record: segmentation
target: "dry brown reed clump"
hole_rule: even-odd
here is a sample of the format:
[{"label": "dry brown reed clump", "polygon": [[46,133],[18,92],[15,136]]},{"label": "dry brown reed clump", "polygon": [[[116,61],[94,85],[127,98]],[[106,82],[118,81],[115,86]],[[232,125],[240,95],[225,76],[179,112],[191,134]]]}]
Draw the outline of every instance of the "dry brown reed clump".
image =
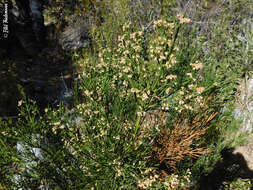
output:
[{"label": "dry brown reed clump", "polygon": [[208,113],[207,111],[201,114],[196,114],[190,121],[186,122],[184,118],[185,118],[185,113],[182,113],[176,124],[174,128],[169,128],[165,127],[165,122],[161,121],[161,128],[162,126],[161,134],[155,146],[154,151],[154,155],[155,162],[157,162],[161,165],[165,165],[169,170],[174,172],[177,171],[176,164],[181,161],[187,157],[196,158],[203,154],[211,152],[205,148],[204,148],[199,145],[197,145],[197,141],[204,135],[209,127],[210,120],[211,122],[218,113]]}]

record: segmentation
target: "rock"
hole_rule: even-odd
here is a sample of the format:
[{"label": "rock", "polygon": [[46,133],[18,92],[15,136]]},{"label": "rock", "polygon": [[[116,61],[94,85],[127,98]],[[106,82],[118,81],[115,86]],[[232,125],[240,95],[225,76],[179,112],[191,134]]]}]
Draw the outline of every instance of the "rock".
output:
[{"label": "rock", "polygon": [[247,80],[242,81],[239,88],[240,90],[240,95],[238,96],[238,100],[236,105],[236,109],[234,111],[234,117],[238,119],[242,119],[242,122],[241,131],[246,132],[246,131],[251,132],[253,127],[253,78],[250,78]]},{"label": "rock", "polygon": [[37,0],[29,0],[29,3],[32,15],[32,28],[35,34],[36,38],[38,42],[43,42],[45,36],[45,32],[44,19],[42,12],[42,5],[41,1]]},{"label": "rock", "polygon": [[[21,172],[19,172],[19,174],[13,176],[13,183],[16,185],[17,189],[22,190],[22,185],[27,178],[27,175],[32,175],[30,176],[38,175],[36,170],[33,169],[37,167],[37,163],[46,159],[43,150],[38,146],[45,147],[46,147],[47,141],[41,135],[37,134],[32,134],[31,137],[31,143],[37,146],[32,146],[25,142],[21,141],[17,142],[16,149],[17,147],[17,151],[20,155],[23,162],[21,167],[20,165]],[[38,189],[42,189],[44,190],[48,189],[49,185],[47,184],[42,185],[42,183]]]},{"label": "rock", "polygon": [[[236,104],[236,108],[233,113],[235,118],[243,120],[240,128],[240,132],[252,132],[253,124],[253,78],[249,78],[248,80],[243,80],[240,85],[238,89],[240,89],[240,94],[238,97],[237,103]],[[251,135],[247,138],[249,142],[246,145],[237,147],[235,149],[232,154],[240,153],[244,158],[247,163],[249,169],[253,171],[253,135]]]},{"label": "rock", "polygon": [[[250,140],[248,144],[244,146],[240,146],[235,148],[233,152],[233,154],[241,153],[239,154],[243,155],[244,158],[247,163],[248,168],[253,171],[253,140]],[[253,135],[249,136],[251,137],[250,139],[253,139],[252,136],[253,138]]]},{"label": "rock", "polygon": [[[41,48],[43,44],[45,32],[44,20],[42,12],[42,3],[38,0],[28,0],[24,1],[18,0],[13,0],[9,5],[10,9],[9,13],[9,34],[8,41],[11,45],[16,47],[17,39],[27,54],[32,57],[37,55]],[[10,42],[14,41],[16,43],[10,43]]]},{"label": "rock", "polygon": [[79,18],[76,22],[65,28],[64,32],[61,35],[59,39],[59,42],[64,50],[77,50],[81,48],[85,48],[89,46],[91,43],[91,39],[89,36],[89,30],[87,24],[84,20],[80,19]]},{"label": "rock", "polygon": [[[48,157],[46,156],[46,152],[43,150],[48,150],[49,147],[54,145],[50,143],[49,139],[39,134],[31,134],[29,144],[24,141],[18,141],[16,145],[17,152],[20,154],[20,158],[23,160],[22,165],[19,165],[20,172],[16,175],[14,175],[12,181],[15,185],[15,189],[20,190],[22,190],[27,189],[27,185],[29,185],[29,189],[47,190],[52,189],[53,185],[51,187],[51,184],[46,181],[43,180],[37,181],[36,180],[32,181],[33,179],[28,176],[36,176],[40,175],[37,170],[38,164],[40,162],[46,162],[48,161]],[[29,184],[29,182],[31,183],[32,182],[34,184]]]},{"label": "rock", "polygon": [[26,151],[29,151],[32,155],[33,153],[35,157],[39,159],[43,159],[43,153],[41,149],[39,148],[29,147],[31,146],[24,144],[26,143],[20,142],[18,142],[17,145],[17,151],[24,156],[24,160],[31,162],[33,162],[31,158],[27,157],[26,157],[25,153],[26,155]]},{"label": "rock", "polygon": [[[24,142],[17,142],[17,152],[19,152],[22,156],[24,160],[29,162],[33,162],[33,159],[28,156],[33,155],[40,160],[42,160],[44,157],[42,149],[37,147],[32,147],[26,143]],[[37,144],[41,146],[45,146],[46,144],[45,140],[42,139],[41,135],[37,134],[33,134],[31,138],[33,143]]]}]

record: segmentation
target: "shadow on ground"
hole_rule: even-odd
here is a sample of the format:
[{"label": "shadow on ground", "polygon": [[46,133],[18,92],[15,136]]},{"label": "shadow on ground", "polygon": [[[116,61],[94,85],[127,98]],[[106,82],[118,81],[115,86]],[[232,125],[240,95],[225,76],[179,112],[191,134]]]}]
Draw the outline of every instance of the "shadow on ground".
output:
[{"label": "shadow on ground", "polygon": [[56,40],[47,39],[41,48],[38,54],[32,57],[27,55],[17,39],[10,37],[9,39],[4,41],[2,39],[0,46],[0,98],[0,117],[16,117],[18,113],[18,102],[21,98],[21,94],[19,90],[19,86],[24,89],[25,92],[28,97],[36,101],[40,108],[43,109],[49,104],[54,106],[59,103],[61,92],[66,88],[72,88],[72,84],[75,73],[76,73],[70,56],[70,52],[63,51]]},{"label": "shadow on ground", "polygon": [[235,154],[233,153],[234,149],[224,149],[222,152],[222,160],[216,164],[215,168],[212,171],[212,172],[205,176],[201,176],[199,188],[195,188],[201,190],[216,190],[223,189],[225,188],[225,184],[233,181],[239,178],[244,179],[250,179],[252,185],[253,181],[253,171],[249,169],[247,163],[242,154],[238,153]]}]

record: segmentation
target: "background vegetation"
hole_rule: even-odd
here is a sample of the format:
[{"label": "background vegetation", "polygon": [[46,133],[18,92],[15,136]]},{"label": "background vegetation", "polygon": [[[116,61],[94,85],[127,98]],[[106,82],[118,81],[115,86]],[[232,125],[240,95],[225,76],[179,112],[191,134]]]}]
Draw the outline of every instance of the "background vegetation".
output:
[{"label": "background vegetation", "polygon": [[[63,25],[72,15],[79,14],[90,19],[90,33],[93,45],[90,49],[83,49],[72,53],[72,59],[80,74],[74,88],[75,93],[72,107],[62,104],[56,108],[48,107],[41,111],[34,101],[29,99],[22,93],[23,99],[19,101],[19,117],[15,120],[0,119],[0,187],[4,189],[46,189],[49,185],[50,189],[179,189],[200,188],[200,178],[211,172],[221,157],[221,151],[225,148],[232,148],[244,142],[244,135],[233,138],[240,126],[232,115],[238,81],[251,75],[250,64],[252,60],[252,33],[248,19],[252,5],[248,0],[228,1],[164,1],[155,1],[105,0],[103,1],[48,1],[48,8],[44,11],[48,21]],[[244,180],[236,179],[236,181],[227,184],[227,188],[235,188],[238,184],[246,189],[252,184],[249,179]],[[23,148],[17,151],[17,146]]]}]

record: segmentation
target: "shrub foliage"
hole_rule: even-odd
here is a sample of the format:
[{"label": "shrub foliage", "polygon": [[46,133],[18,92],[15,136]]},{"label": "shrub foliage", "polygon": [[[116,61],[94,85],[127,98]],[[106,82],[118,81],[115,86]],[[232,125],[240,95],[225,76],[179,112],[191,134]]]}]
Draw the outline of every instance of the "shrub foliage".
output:
[{"label": "shrub foliage", "polygon": [[[145,4],[146,1],[140,1],[139,8],[150,7],[149,11],[145,10],[145,15],[149,15],[150,19],[131,14],[134,6],[130,1],[121,0],[110,3],[102,1],[97,4],[92,1],[83,1],[82,7],[86,8],[92,6],[97,14],[102,17],[103,21],[94,24],[90,31],[93,39],[93,46],[91,50],[84,50],[73,52],[73,60],[79,71],[79,79],[75,91],[76,100],[71,108],[61,104],[56,108],[48,108],[41,112],[34,101],[28,100],[23,94],[23,100],[19,102],[20,114],[18,120],[0,120],[0,178],[2,186],[11,189],[27,188],[34,189],[49,187],[53,189],[141,189],[145,188],[164,189],[188,189],[198,181],[201,168],[206,168],[203,172],[209,172],[217,161],[222,147],[228,146],[224,142],[226,131],[234,122],[230,110],[224,111],[224,106],[228,107],[232,101],[237,78],[241,75],[240,65],[234,59],[230,59],[228,55],[239,56],[238,52],[234,54],[234,38],[230,44],[227,36],[219,35],[224,30],[217,25],[213,29],[213,34],[206,39],[202,37],[189,25],[194,24],[194,20],[185,17],[180,13],[173,15],[166,13],[165,7],[170,8],[174,5],[172,1],[161,1],[153,6],[154,1]],[[210,51],[217,46],[222,47],[219,51]],[[23,150],[17,151],[17,145],[23,146]],[[158,8],[161,4],[162,10]]]}]

